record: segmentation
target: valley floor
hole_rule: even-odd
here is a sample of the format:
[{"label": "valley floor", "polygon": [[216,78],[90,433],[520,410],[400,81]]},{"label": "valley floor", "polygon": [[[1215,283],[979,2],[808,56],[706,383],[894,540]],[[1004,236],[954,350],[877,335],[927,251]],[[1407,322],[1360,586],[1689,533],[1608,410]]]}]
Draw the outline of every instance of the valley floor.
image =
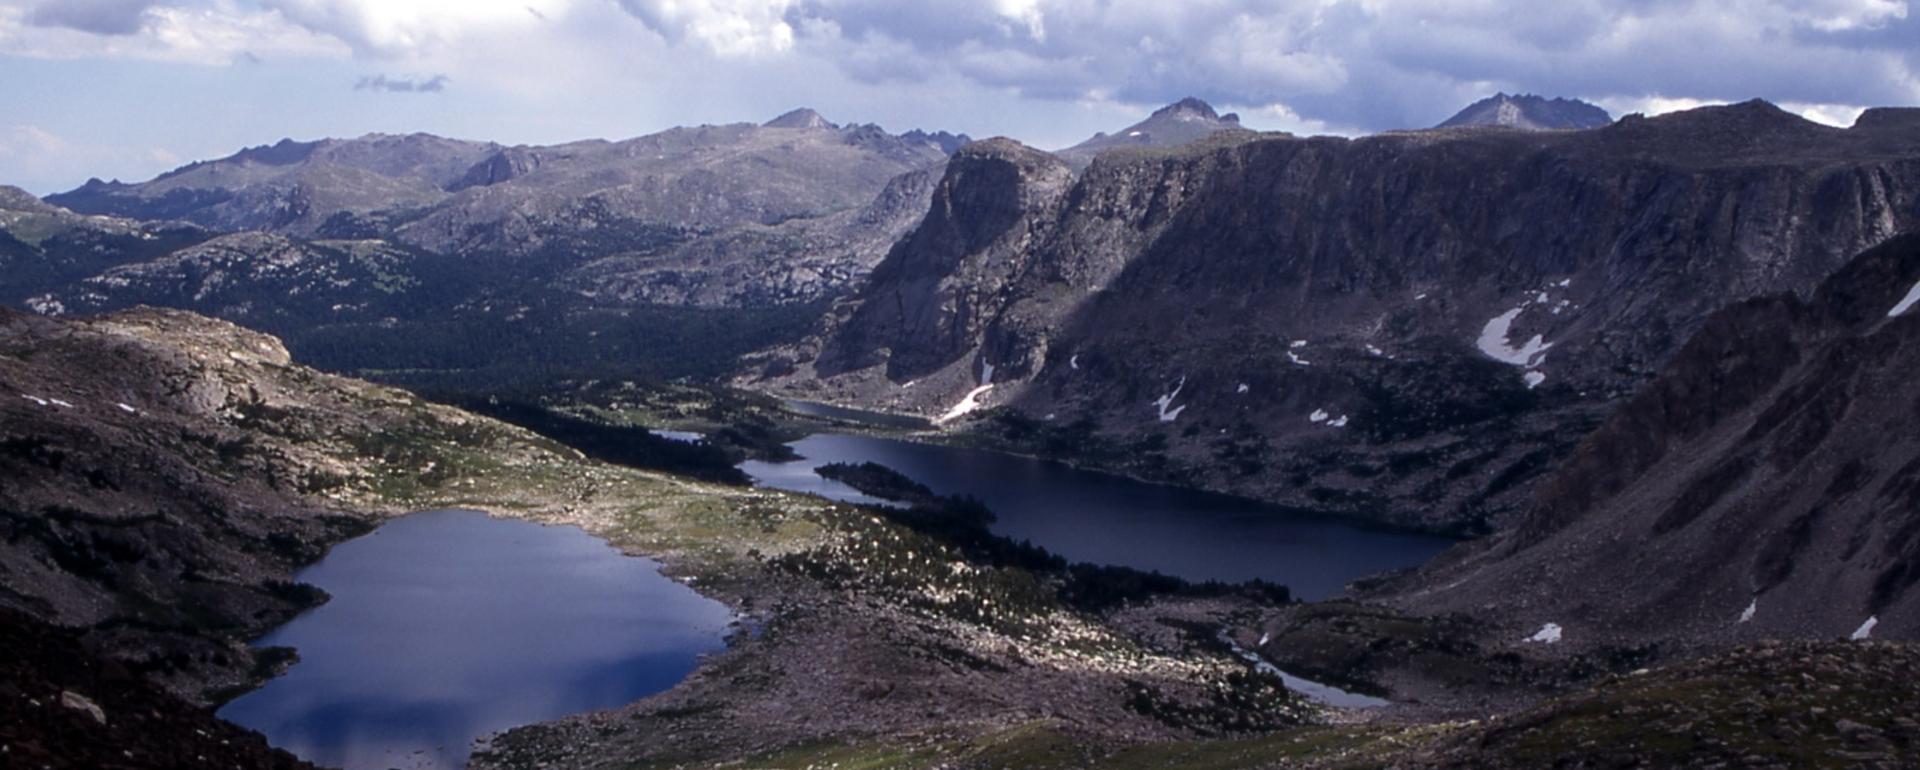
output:
[{"label": "valley floor", "polygon": [[[704,482],[605,463],[518,427],[294,365],[271,338],[178,312],[142,311],[80,323],[0,316],[0,391],[32,397],[0,399],[0,512],[6,512],[0,603],[73,631],[85,654],[162,685],[146,702],[215,703],[275,668],[243,642],[317,601],[286,582],[296,568],[389,514],[432,508],[471,508],[539,522],[577,525],[628,552],[658,557],[668,574],[733,607],[755,628],[671,690],[623,708],[508,731],[471,762],[477,768],[1391,767],[1898,766],[1920,750],[1911,716],[1920,702],[1915,651],[1899,643],[1762,645],[1695,660],[1671,654],[1646,673],[1635,655],[1565,655],[1517,641],[1490,642],[1471,618],[1417,619],[1367,604],[1282,605],[1254,593],[1144,595],[1093,609],[1074,603],[1064,574],[989,557],[877,511],[789,493]],[[91,753],[61,753],[103,734],[73,729],[86,710],[54,705],[62,687],[100,704],[132,703],[91,678],[44,682],[22,675],[7,678],[9,719],[0,752],[40,758],[36,766],[83,767]],[[1222,644],[1222,633],[1289,668],[1390,696],[1403,705],[1375,712],[1329,711],[1291,693]],[[113,731],[146,729],[117,709],[105,716]]]}]

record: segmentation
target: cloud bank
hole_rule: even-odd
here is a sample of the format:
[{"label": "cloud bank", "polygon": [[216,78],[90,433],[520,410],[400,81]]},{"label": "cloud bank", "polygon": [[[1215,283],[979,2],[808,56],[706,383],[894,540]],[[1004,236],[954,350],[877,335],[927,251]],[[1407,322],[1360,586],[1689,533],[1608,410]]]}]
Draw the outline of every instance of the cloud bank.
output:
[{"label": "cloud bank", "polygon": [[[1154,105],[1188,95],[1319,125],[1360,131],[1428,125],[1470,99],[1498,89],[1580,97],[1623,109],[1763,97],[1845,115],[1849,106],[1920,101],[1920,15],[1904,0],[1564,0],[1550,4],[1526,0],[1190,0],[1179,2],[1120,0],[723,0],[0,0],[0,52],[49,56],[27,30],[55,30],[87,38],[98,55],[234,60],[242,54],[343,55],[367,62],[444,63],[465,43],[517,35],[526,42],[524,67],[537,67],[540,52],[585,32],[567,19],[612,8],[630,18],[632,43],[675,49],[690,72],[712,62],[760,65],[773,77],[796,59],[827,64],[850,84],[960,84],[1009,92],[1026,99]],[[362,82],[364,89],[431,91],[444,81]]]}]

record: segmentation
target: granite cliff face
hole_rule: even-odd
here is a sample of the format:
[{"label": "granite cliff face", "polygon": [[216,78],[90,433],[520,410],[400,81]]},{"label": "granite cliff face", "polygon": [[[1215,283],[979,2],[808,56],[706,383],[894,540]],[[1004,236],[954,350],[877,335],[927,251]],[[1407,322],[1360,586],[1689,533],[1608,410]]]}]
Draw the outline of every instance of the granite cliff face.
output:
[{"label": "granite cliff face", "polygon": [[1915,638],[1920,625],[1920,410],[1920,307],[1920,234],[1895,238],[1857,257],[1805,299],[1781,294],[1746,300],[1712,315],[1655,380],[1619,408],[1545,480],[1516,528],[1427,569],[1398,600],[1425,613],[1494,607],[1516,637],[1550,622],[1563,627],[1568,643],[1663,641],[1727,643],[1773,638]]},{"label": "granite cliff face", "polygon": [[1473,530],[1509,523],[1535,479],[1596,425],[1612,404],[1644,385],[1714,309],[1745,297],[1810,288],[1851,255],[1920,220],[1920,141],[1910,111],[1871,111],[1851,130],[1818,126],[1759,101],[1569,132],[1414,132],[1357,139],[1219,136],[1176,151],[1103,157],[1076,178],[1059,162],[1004,141],[979,144],[954,157],[923,226],[896,246],[858,296],[829,317],[814,340],[757,359],[743,382],[793,395],[954,417],[968,404],[1003,408],[975,426],[976,436],[1124,471],[1402,524]]}]

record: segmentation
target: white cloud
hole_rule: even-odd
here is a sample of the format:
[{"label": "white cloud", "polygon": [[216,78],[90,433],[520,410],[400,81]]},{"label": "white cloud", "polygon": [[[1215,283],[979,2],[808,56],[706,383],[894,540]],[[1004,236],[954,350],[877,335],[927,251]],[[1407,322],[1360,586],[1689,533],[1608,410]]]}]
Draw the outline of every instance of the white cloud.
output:
[{"label": "white cloud", "polygon": [[103,33],[68,25],[49,25],[36,20],[33,7],[0,4],[0,55],[47,59],[133,59],[223,65],[251,57],[339,57],[348,51],[338,40],[290,24],[277,14],[259,9],[246,9],[224,0],[190,6],[155,6],[141,8],[139,26],[126,33]]},{"label": "white cloud", "polygon": [[674,42],[691,41],[718,55],[728,57],[753,57],[784,52],[792,48],[794,41],[794,29],[784,17],[793,4],[790,0],[619,0],[620,5],[661,35]]},{"label": "white cloud", "polygon": [[463,89],[531,94],[563,84],[582,92],[614,78],[699,79],[724,73],[795,93],[850,92],[913,83],[1071,104],[1123,104],[1133,111],[1192,94],[1296,130],[1355,132],[1432,125],[1471,100],[1498,89],[1582,97],[1619,112],[1660,112],[1684,106],[1764,96],[1824,122],[1844,122],[1862,105],[1920,101],[1920,21],[1902,0],[1568,0],[1547,4],[1524,0],[1182,0],[461,0],[0,0],[0,55],[52,58],[129,58],[224,64],[257,58],[318,57],[379,62],[377,70],[449,74]]},{"label": "white cloud", "polygon": [[341,40],[361,54],[384,58],[420,57],[474,35],[505,29],[531,27],[564,14],[575,4],[572,0],[259,0],[260,4],[303,28]]}]

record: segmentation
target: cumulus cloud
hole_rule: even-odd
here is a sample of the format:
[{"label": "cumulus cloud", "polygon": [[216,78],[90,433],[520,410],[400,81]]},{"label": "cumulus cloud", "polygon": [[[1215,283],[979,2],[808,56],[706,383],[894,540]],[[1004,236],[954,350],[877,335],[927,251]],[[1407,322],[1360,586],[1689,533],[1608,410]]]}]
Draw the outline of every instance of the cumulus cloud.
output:
[{"label": "cumulus cloud", "polygon": [[1523,90],[1617,102],[1653,98],[1725,101],[1760,95],[1796,103],[1838,105],[1905,102],[1920,98],[1920,32],[1903,0],[1678,0],[1572,0],[1547,4],[1526,0],[1489,0],[1442,4],[1410,0],[1215,0],[1183,3],[1075,0],[929,0],[908,4],[879,0],[620,0],[622,6],[671,41],[697,43],[722,56],[791,50],[837,62],[848,76],[868,83],[928,79],[947,74],[1041,98],[1114,100],[1151,105],[1192,93],[1237,106],[1276,107],[1324,124],[1374,129],[1430,124],[1467,100],[1494,90]]},{"label": "cumulus cloud", "polygon": [[621,7],[670,41],[694,43],[723,56],[759,56],[790,50],[794,41],[794,30],[786,17],[794,4],[791,0],[618,0]]},{"label": "cumulus cloud", "polygon": [[[543,66],[537,57],[589,37],[595,51],[614,51],[604,36],[621,33],[636,46],[673,50],[672,64],[691,76],[723,63],[732,71],[757,65],[771,79],[836,70],[841,89],[921,83],[1063,102],[1152,106],[1191,94],[1253,114],[1286,115],[1300,124],[1356,131],[1431,125],[1469,101],[1497,90],[1581,97],[1616,109],[1765,97],[1837,120],[1863,105],[1920,102],[1920,10],[1906,0],[1477,0],[1441,3],[1418,0],[514,0],[0,0],[0,53],[71,57],[73,51],[230,62],[243,52],[328,51],[484,83]],[[474,50],[524,38],[500,65],[478,63]],[[601,68],[617,72],[622,54],[610,53]],[[608,16],[627,21],[610,29],[597,23]],[[794,88],[836,87],[810,79]],[[485,77],[459,67],[487,68]]]},{"label": "cumulus cloud", "polygon": [[564,12],[573,2],[563,0],[256,0],[261,6],[274,11],[296,25],[335,38],[351,46],[357,53],[378,58],[396,58],[419,55],[453,44],[470,35],[510,26],[536,23],[545,17]]},{"label": "cumulus cloud", "polygon": [[337,40],[291,24],[276,13],[255,7],[243,7],[226,0],[129,2],[125,0],[81,0],[69,7],[67,0],[28,1],[0,0],[0,55],[48,59],[135,59],[219,65],[244,61],[249,57],[322,57],[344,55],[348,50]]},{"label": "cumulus cloud", "polygon": [[378,91],[400,93],[436,93],[444,91],[451,79],[443,73],[426,78],[392,77],[383,74],[361,77],[354,86],[355,91]]}]

